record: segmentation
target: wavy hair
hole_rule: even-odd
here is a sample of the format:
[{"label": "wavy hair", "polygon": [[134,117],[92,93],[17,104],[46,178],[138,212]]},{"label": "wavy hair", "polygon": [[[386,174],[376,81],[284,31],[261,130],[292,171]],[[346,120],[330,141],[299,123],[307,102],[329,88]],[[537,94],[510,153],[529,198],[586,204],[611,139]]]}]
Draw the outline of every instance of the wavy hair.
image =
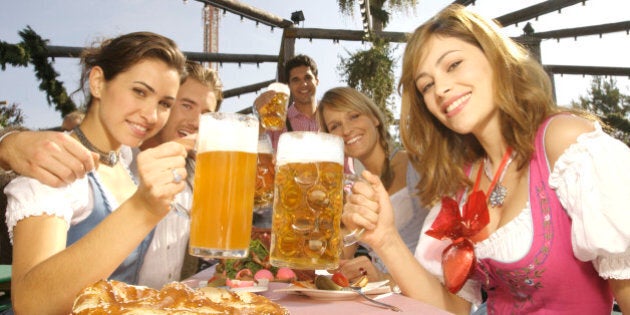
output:
[{"label": "wavy hair", "polygon": [[206,86],[212,90],[215,96],[217,103],[215,111],[220,111],[220,106],[223,100],[223,86],[218,74],[214,69],[205,67],[201,64],[197,62],[193,61],[186,61],[186,77],[184,78],[184,82],[189,79],[193,79],[197,81]]},{"label": "wavy hair", "polygon": [[458,190],[473,185],[463,169],[486,154],[473,134],[458,134],[441,124],[428,110],[421,94],[417,89],[415,82],[415,72],[420,63],[427,54],[427,42],[435,36],[457,38],[478,47],[488,60],[493,71],[493,79],[494,99],[499,111],[501,132],[507,144],[514,149],[516,162],[519,168],[526,166],[530,159],[534,149],[533,143],[536,131],[545,118],[560,111],[553,99],[551,81],[541,64],[533,58],[526,49],[511,39],[501,34],[499,30],[499,25],[487,20],[459,5],[451,5],[416,29],[408,41],[402,63],[402,73],[398,88],[402,96],[402,104],[400,124],[402,141],[409,154],[414,166],[421,176],[418,188],[421,201],[425,204],[432,205],[443,196],[455,194]]},{"label": "wavy hair", "polygon": [[186,58],[180,50],[174,41],[161,35],[150,32],[133,32],[115,38],[102,41],[100,45],[84,49],[81,54],[81,63],[83,67],[81,74],[80,85],[78,90],[83,90],[87,96],[87,109],[92,105],[92,96],[86,89],[90,71],[96,66],[102,68],[105,80],[109,81],[139,62],[146,59],[156,59],[164,62],[179,73],[181,81],[185,76],[186,72],[185,67]]},{"label": "wavy hair", "polygon": [[391,144],[393,140],[388,130],[389,129],[383,114],[372,100],[364,94],[351,87],[336,87],[325,92],[317,108],[316,117],[322,132],[330,133],[324,120],[324,109],[327,108],[338,111],[346,112],[353,111],[372,117],[376,118],[379,123],[377,129],[379,136],[379,144],[382,148],[385,154],[385,158],[380,176],[381,180],[386,188],[389,188],[394,178],[394,172],[390,165],[390,159],[389,159]]}]

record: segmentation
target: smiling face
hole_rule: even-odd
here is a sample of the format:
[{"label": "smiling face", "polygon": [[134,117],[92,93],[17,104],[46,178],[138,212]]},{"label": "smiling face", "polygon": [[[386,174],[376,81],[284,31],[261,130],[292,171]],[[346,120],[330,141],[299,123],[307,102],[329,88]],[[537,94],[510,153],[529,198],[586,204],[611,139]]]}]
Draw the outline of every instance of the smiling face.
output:
[{"label": "smiling face", "polygon": [[344,141],[344,153],[348,156],[359,159],[359,160],[373,152],[376,147],[380,148],[379,143],[379,133],[377,129],[379,123],[377,119],[367,114],[352,110],[346,111],[332,109],[324,105],[323,111],[324,123],[329,133],[342,137]]},{"label": "smiling face", "polygon": [[308,66],[299,66],[290,70],[288,83],[293,99],[296,104],[307,104],[309,105],[315,103],[316,89],[319,82],[316,76]]},{"label": "smiling face", "polygon": [[161,143],[184,137],[198,132],[200,115],[204,113],[216,111],[217,103],[216,96],[213,89],[193,78],[188,78],[181,86],[167,122],[163,129],[155,136],[160,144]]},{"label": "smiling face", "polygon": [[452,130],[461,134],[482,132],[489,123],[498,119],[498,110],[494,102],[493,91],[493,73],[489,62],[482,50],[476,46],[457,38],[451,37],[433,36],[424,48],[427,53],[421,61],[415,73],[415,79],[416,87],[420,92],[429,111],[446,126]]},{"label": "smiling face", "polygon": [[108,134],[109,140],[109,147],[116,147],[121,144],[136,147],[144,140],[154,135],[164,126],[178,91],[180,78],[179,73],[162,61],[150,58],[138,62],[108,81],[104,79],[102,69],[95,67],[90,73],[90,84],[91,92],[96,102],[100,122]]}]

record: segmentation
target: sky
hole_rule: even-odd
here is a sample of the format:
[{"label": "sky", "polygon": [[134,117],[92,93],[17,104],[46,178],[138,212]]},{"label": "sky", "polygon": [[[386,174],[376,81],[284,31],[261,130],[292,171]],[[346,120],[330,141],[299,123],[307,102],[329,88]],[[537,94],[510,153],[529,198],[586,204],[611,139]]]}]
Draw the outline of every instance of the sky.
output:
[{"label": "sky", "polygon": [[[3,0],[0,6],[0,40],[14,44],[21,41],[18,32],[29,26],[51,45],[85,47],[103,39],[135,31],[152,31],[173,38],[183,51],[203,52],[202,3],[192,0],[185,2],[181,0],[36,0],[14,1]],[[541,43],[542,63],[550,64],[630,67],[630,35],[620,32],[595,36],[580,37],[576,39],[546,40]],[[5,71],[0,70],[0,100],[18,104],[25,115],[24,126],[31,128],[46,128],[61,125],[61,114],[48,104],[44,93],[40,91],[32,66],[16,68],[9,65]],[[241,0],[241,2],[289,20],[292,12],[302,10],[306,20],[296,27],[362,30],[358,4],[353,17],[341,15],[336,0]],[[278,55],[282,31],[261,25],[228,12],[221,16],[219,32],[219,53]],[[630,4],[629,0],[588,0],[585,5],[577,4],[530,21],[537,32],[558,29],[627,21]],[[370,48],[358,42],[297,39],[295,52],[310,55],[318,62],[320,83],[317,94],[318,98],[331,87],[346,85],[338,68],[340,58],[346,58],[355,51]],[[276,63],[240,64],[224,63],[218,68],[225,90],[276,79]],[[418,0],[418,5],[407,12],[394,14],[386,31],[410,32],[453,0]],[[557,100],[561,106],[586,95],[592,77],[577,75],[554,75]],[[469,8],[491,19],[539,2],[535,0],[478,0]],[[81,73],[78,58],[55,58],[53,65],[68,92],[76,91]],[[252,105],[257,93],[251,93],[226,99],[222,106],[222,111],[237,111]],[[395,70],[396,81],[400,74],[400,63],[404,49],[403,43],[393,45],[397,66]],[[622,93],[630,95],[630,81],[628,77],[614,77]],[[510,36],[521,35],[525,22],[503,29]],[[398,116],[399,98],[395,97],[393,113]],[[81,104],[84,98],[80,93],[73,97],[76,104]]]}]

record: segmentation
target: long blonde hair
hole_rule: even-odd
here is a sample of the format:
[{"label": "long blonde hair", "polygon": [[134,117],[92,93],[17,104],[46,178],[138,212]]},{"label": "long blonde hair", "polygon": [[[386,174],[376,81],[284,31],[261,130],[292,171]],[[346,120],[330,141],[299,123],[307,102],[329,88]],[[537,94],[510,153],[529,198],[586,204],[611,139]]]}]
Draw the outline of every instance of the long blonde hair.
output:
[{"label": "long blonde hair", "polygon": [[380,176],[384,186],[388,189],[393,180],[394,174],[393,170],[390,165],[390,161],[389,156],[391,152],[392,138],[390,134],[383,114],[372,100],[364,94],[351,87],[336,87],[325,92],[318,106],[316,115],[321,131],[328,133],[330,132],[325,122],[323,113],[325,108],[343,112],[354,111],[377,119],[378,123],[377,129],[379,136],[379,144],[382,148],[385,154],[385,158]]},{"label": "long blonde hair", "polygon": [[421,178],[418,186],[421,202],[427,205],[432,205],[444,195],[452,195],[459,190],[472,184],[464,172],[463,165],[469,165],[486,154],[474,135],[456,133],[441,124],[428,110],[421,94],[417,89],[414,77],[420,62],[427,53],[426,43],[434,36],[457,38],[480,48],[488,60],[493,70],[494,99],[498,107],[502,134],[507,144],[513,148],[516,155],[515,160],[519,168],[526,166],[534,150],[533,141],[538,127],[546,117],[559,111],[554,102],[550,78],[539,62],[532,58],[527,50],[516,42],[500,33],[498,25],[479,16],[460,5],[450,5],[434,17],[416,29],[408,41],[403,58],[402,73],[398,88],[402,96],[402,107],[400,121],[402,141],[413,163]]}]

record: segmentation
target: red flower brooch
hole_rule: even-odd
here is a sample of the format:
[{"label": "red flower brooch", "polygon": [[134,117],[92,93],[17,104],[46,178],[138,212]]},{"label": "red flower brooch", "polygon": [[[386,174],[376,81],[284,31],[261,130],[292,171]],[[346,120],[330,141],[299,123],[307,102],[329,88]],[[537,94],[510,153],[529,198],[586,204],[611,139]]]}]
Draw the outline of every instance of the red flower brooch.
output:
[{"label": "red flower brooch", "polygon": [[[478,188],[483,168],[483,163],[482,159],[473,189],[461,212],[457,201],[450,197],[443,197],[441,201],[441,209],[430,229],[425,234],[440,240],[447,238],[452,240],[451,244],[445,248],[442,254],[442,266],[445,285],[449,292],[457,293],[473,273],[476,263],[476,259],[474,251],[474,242],[470,239],[486,227],[490,221],[486,194]],[[496,173],[501,174],[505,165],[513,150],[509,148],[506,153],[500,166]],[[498,177],[495,175],[488,191],[492,192]]]}]

